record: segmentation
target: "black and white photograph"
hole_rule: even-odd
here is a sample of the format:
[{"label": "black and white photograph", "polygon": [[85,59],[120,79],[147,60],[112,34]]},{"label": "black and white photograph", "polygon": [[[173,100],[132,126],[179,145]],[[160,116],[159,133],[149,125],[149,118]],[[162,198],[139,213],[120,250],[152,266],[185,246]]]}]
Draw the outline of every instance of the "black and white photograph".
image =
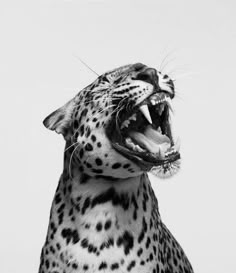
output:
[{"label": "black and white photograph", "polygon": [[167,1],[153,0],[75,0],[7,1],[1,0],[0,5],[0,34],[1,154],[1,170],[0,227],[1,235],[0,252],[2,273],[229,273],[235,273],[236,263],[236,219],[235,215],[236,203],[235,147],[236,87],[235,81],[236,45],[236,3],[231,0]]}]

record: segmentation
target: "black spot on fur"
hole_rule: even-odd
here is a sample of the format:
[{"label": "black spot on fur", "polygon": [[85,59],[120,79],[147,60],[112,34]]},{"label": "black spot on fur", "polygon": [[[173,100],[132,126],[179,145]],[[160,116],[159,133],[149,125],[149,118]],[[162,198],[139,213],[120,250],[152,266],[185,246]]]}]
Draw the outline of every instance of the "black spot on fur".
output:
[{"label": "black spot on fur", "polygon": [[62,211],[58,216],[58,224],[61,225],[63,221],[64,215],[64,214]]},{"label": "black spot on fur", "polygon": [[129,231],[125,231],[122,236],[120,236],[117,240],[117,245],[118,247],[122,245],[124,246],[124,251],[125,255],[128,255],[130,251],[133,247],[134,243],[134,239],[132,235]]},{"label": "black spot on fur", "polygon": [[91,202],[91,208],[95,207],[96,205],[105,203],[111,201],[114,206],[119,206],[123,207],[124,210],[127,210],[129,206],[129,199],[128,194],[123,193],[119,194],[117,193],[113,187],[111,187],[106,191],[94,197],[92,201]]},{"label": "black spot on fur", "polygon": [[138,243],[141,243],[144,238],[145,234],[147,231],[147,224],[144,217],[143,216],[142,229],[138,238]]},{"label": "black spot on fur", "polygon": [[92,253],[96,253],[97,249],[96,247],[91,244],[89,244],[88,247],[88,252],[90,253],[94,252]]},{"label": "black spot on fur", "polygon": [[81,113],[81,117],[83,117],[87,115],[88,111],[88,109],[86,107]]},{"label": "black spot on fur", "polygon": [[81,241],[81,245],[83,248],[87,248],[88,246],[88,240],[86,238]]},{"label": "black spot on fur", "polygon": [[78,129],[79,125],[78,120],[74,120],[74,129]]},{"label": "black spot on fur", "polygon": [[101,169],[92,169],[93,172],[99,174],[103,173],[103,170]]},{"label": "black spot on fur", "polygon": [[117,263],[113,263],[111,266],[111,270],[115,270],[119,268],[119,264]]},{"label": "black spot on fur", "polygon": [[105,230],[108,230],[111,226],[111,222],[112,224],[111,220],[107,220],[104,226]]},{"label": "black spot on fur", "polygon": [[55,204],[57,204],[61,202],[62,201],[60,193],[57,193],[55,197]]},{"label": "black spot on fur", "polygon": [[89,267],[86,263],[83,267],[83,270],[86,271],[90,268]]},{"label": "black spot on fur", "polygon": [[140,257],[142,255],[143,251],[142,247],[141,249],[140,247],[139,250],[137,252],[137,256]]},{"label": "black spot on fur", "polygon": [[116,163],[112,165],[112,169],[117,169],[121,167],[121,164],[120,163]]},{"label": "black spot on fur", "polygon": [[46,268],[49,269],[50,264],[48,259],[46,259],[45,264]]},{"label": "black spot on fur", "polygon": [[90,127],[85,128],[87,129],[85,136],[88,138],[90,136],[91,132],[91,131]]},{"label": "black spot on fur", "polygon": [[97,222],[96,229],[99,233],[102,229],[102,223],[100,221],[98,224]]},{"label": "black spot on fur", "polygon": [[58,243],[56,243],[56,246],[59,251],[61,249],[61,245]]},{"label": "black spot on fur", "polygon": [[102,270],[107,268],[107,263],[106,262],[102,262],[99,266],[99,268],[97,269]]},{"label": "black spot on fur", "polygon": [[140,265],[144,266],[145,265],[145,261],[143,260],[141,260]]},{"label": "black spot on fur", "polygon": [[98,166],[101,166],[103,163],[101,159],[100,158],[96,158],[95,161]]},{"label": "black spot on fur", "polygon": [[146,248],[147,249],[148,249],[151,242],[150,237],[148,235],[146,242],[146,246],[145,244]]},{"label": "black spot on fur", "polygon": [[79,266],[75,263],[72,263],[72,267],[73,269],[77,269],[78,267]]},{"label": "black spot on fur", "polygon": [[91,198],[87,197],[84,202],[82,209],[81,213],[82,212],[83,215],[85,213],[87,208],[89,208],[90,204],[90,199]]},{"label": "black spot on fur", "polygon": [[84,125],[81,125],[79,129],[80,135],[83,136],[84,134]]},{"label": "black spot on fur", "polygon": [[86,162],[85,163],[87,167],[88,168],[92,168],[92,165],[90,163]]},{"label": "black spot on fur", "polygon": [[136,262],[134,261],[135,260],[131,261],[127,268],[128,271],[131,271],[133,267],[135,267]]},{"label": "black spot on fur", "polygon": [[91,139],[94,143],[96,141],[96,137],[97,136],[93,135],[92,134]]},{"label": "black spot on fur", "polygon": [[93,151],[93,146],[89,143],[88,142],[85,146],[85,150],[89,151]]},{"label": "black spot on fur", "polygon": [[75,244],[80,240],[78,233],[76,229],[74,230],[73,230],[69,228],[64,228],[61,232],[62,237],[65,239],[67,244],[69,244],[71,241],[74,245]]},{"label": "black spot on fur", "polygon": [[62,212],[64,210],[65,206],[64,202],[62,205],[61,203],[61,205],[58,209],[58,211],[57,209],[58,214]]}]

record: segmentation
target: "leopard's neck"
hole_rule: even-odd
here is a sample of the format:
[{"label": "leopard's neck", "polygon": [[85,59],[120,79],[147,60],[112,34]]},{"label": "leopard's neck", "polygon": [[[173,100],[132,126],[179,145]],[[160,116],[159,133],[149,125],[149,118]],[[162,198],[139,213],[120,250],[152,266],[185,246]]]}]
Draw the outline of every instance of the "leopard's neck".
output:
[{"label": "leopard's neck", "polygon": [[[133,233],[140,234],[143,226],[150,225],[151,227],[155,224],[152,221],[154,213],[157,222],[159,221],[158,204],[150,184],[150,182],[146,173],[140,176],[127,179],[113,181],[108,181],[109,179],[90,177],[80,173],[72,179],[69,179],[68,176],[62,175],[54,200],[54,207],[58,212],[58,218],[54,221],[59,221],[63,218],[63,224],[68,223],[78,230],[81,238],[93,236],[95,231],[99,235],[105,235],[101,231],[106,230],[106,237],[109,238],[125,230],[132,230]],[[63,206],[67,212],[60,218],[60,206],[59,201],[61,201]],[[100,236],[100,240],[104,242],[104,236]]]}]

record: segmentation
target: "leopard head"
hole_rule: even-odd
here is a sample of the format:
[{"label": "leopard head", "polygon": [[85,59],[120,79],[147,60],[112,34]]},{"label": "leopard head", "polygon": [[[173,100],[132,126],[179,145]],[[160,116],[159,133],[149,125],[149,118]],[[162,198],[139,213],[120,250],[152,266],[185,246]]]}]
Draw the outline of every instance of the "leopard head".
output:
[{"label": "leopard head", "polygon": [[46,127],[63,135],[66,141],[66,150],[70,151],[68,158],[73,170],[77,169],[90,176],[99,176],[119,178],[125,178],[139,175],[144,172],[150,171],[161,177],[171,176],[179,169],[180,163],[179,144],[175,143],[172,136],[170,114],[172,110],[172,99],[176,96],[173,81],[166,75],[162,74],[156,70],[140,63],[131,65],[127,65],[105,73],[97,78],[93,83],[82,90],[70,101],[47,117],[43,122]]}]

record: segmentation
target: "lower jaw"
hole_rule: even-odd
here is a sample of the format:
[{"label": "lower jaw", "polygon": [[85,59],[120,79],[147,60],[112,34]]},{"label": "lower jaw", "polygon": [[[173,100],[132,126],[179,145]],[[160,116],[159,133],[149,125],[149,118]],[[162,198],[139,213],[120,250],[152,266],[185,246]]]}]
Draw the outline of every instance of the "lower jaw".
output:
[{"label": "lower jaw", "polygon": [[179,152],[176,152],[170,155],[163,159],[158,159],[160,158],[153,156],[155,155],[143,155],[136,152],[134,152],[122,146],[117,143],[112,143],[113,148],[119,152],[121,154],[127,158],[132,161],[137,165],[144,171],[149,171],[154,167],[159,166],[163,166],[166,164],[170,164],[180,159],[180,155]]}]

